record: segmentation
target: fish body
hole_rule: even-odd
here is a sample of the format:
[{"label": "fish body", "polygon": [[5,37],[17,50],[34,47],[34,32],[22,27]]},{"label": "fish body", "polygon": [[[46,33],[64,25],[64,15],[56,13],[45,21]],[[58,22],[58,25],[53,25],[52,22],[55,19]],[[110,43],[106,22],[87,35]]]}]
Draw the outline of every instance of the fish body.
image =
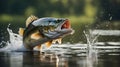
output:
[{"label": "fish body", "polygon": [[67,35],[72,33],[74,31],[71,27],[70,22],[68,19],[62,18],[55,18],[49,17],[41,18],[37,18],[34,16],[32,16],[28,18],[26,22],[26,27],[23,33],[23,30],[21,35],[23,36],[23,43],[25,47],[26,48],[30,50],[34,50],[32,49],[37,46],[38,47],[40,48],[41,44],[42,44],[46,43],[48,48],[49,47],[50,47],[52,43],[52,41],[53,41],[60,38],[60,39]]}]

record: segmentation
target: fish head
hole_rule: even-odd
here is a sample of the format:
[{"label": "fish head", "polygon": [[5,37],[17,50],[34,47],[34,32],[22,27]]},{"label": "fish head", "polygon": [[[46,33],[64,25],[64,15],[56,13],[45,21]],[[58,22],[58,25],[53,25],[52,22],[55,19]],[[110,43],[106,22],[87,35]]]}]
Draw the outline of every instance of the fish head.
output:
[{"label": "fish head", "polygon": [[68,19],[62,18],[52,18],[48,17],[50,18],[42,18],[37,20],[32,23],[32,25],[39,28],[39,32],[43,34],[44,36],[49,38],[54,39],[60,38],[66,36],[64,35],[72,34],[74,31],[71,27],[70,21]]}]

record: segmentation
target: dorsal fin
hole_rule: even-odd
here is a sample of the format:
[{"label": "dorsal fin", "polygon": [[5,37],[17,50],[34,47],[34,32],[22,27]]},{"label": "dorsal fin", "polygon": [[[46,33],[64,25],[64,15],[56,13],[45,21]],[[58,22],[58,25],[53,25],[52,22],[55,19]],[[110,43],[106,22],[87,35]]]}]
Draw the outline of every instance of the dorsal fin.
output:
[{"label": "dorsal fin", "polygon": [[38,19],[39,18],[33,15],[32,15],[28,17],[26,21],[26,28],[32,21],[33,23],[33,21]]}]

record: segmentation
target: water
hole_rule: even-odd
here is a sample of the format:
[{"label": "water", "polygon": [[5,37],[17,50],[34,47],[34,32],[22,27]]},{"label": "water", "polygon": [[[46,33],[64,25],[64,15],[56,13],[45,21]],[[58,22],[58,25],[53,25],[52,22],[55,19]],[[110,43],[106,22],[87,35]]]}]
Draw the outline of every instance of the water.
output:
[{"label": "water", "polygon": [[10,37],[9,41],[6,42],[1,42],[1,46],[2,44],[3,43],[5,44],[8,45],[0,49],[0,66],[3,67],[37,67],[71,67],[118,67],[120,66],[119,62],[120,64],[120,42],[106,42],[108,43],[102,42],[97,42],[97,39],[98,35],[93,35],[91,34],[91,30],[88,32],[84,32],[87,39],[87,44],[80,44],[82,43],[74,44],[70,44],[68,43],[59,45],[57,44],[53,44],[50,48],[46,48],[43,44],[43,50],[42,52],[36,51],[25,51],[23,46],[22,43],[22,37],[19,35],[15,33],[13,33],[11,29],[7,28]]},{"label": "water", "polygon": [[67,54],[61,55],[51,54],[53,53],[49,54],[40,54],[40,52],[35,51],[33,52],[0,52],[0,63],[1,61],[0,66],[3,67],[17,67],[15,66],[20,67],[49,67],[47,66],[52,67],[118,67],[120,66],[119,62],[120,64],[120,54],[119,52],[115,52],[99,53],[84,53],[84,52],[80,54],[76,55],[77,54]]}]

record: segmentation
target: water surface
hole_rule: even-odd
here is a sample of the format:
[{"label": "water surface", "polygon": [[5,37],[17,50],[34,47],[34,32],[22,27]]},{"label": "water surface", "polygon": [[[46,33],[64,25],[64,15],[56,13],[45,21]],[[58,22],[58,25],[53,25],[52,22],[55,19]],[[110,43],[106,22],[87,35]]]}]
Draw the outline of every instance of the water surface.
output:
[{"label": "water surface", "polygon": [[42,53],[38,51],[24,52],[0,52],[0,66],[3,67],[119,67],[120,65],[120,54],[119,50],[117,53],[117,51],[113,52],[109,51],[111,52],[97,52],[91,51],[91,52],[84,50],[82,51],[77,53],[77,50],[76,53],[65,53],[65,52],[62,54],[56,54],[52,52],[50,53],[51,52],[46,53]]},{"label": "water surface", "polygon": [[49,48],[45,48],[44,44],[42,52],[34,50],[35,51],[23,51],[22,37],[19,35],[15,33],[13,33],[11,29],[7,28],[8,34],[9,32],[9,37],[10,37],[8,41],[6,42],[2,41],[0,44],[0,46],[4,45],[5,44],[6,46],[0,48],[0,66],[3,67],[119,67],[120,65],[120,42],[96,42],[97,37],[95,36],[92,37],[92,33],[91,35],[85,33],[87,41],[87,44],[77,43],[79,44],[70,44],[70,43],[58,45],[59,44],[54,44]]}]

